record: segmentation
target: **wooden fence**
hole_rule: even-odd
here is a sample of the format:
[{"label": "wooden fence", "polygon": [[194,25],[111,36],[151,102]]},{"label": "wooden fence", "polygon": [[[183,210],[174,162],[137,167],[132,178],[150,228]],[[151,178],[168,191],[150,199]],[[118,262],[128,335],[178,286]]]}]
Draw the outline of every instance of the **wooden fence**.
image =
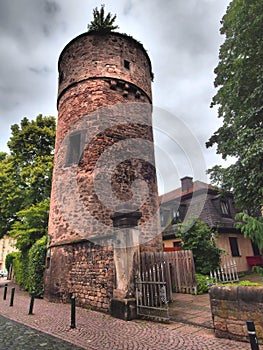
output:
[{"label": "wooden fence", "polygon": [[238,282],[239,280],[239,278],[237,270],[237,266],[235,261],[229,261],[229,262],[225,264],[216,270],[212,271],[210,271],[210,276],[212,280],[216,283],[227,283]]},{"label": "wooden fence", "polygon": [[183,251],[165,252],[143,253],[140,254],[140,274],[147,274],[147,277],[150,281],[150,275],[153,275],[153,269],[158,272],[161,278],[160,280],[166,283],[166,293],[168,302],[172,302],[173,298],[173,292],[182,293],[188,293],[197,292],[197,288],[195,274],[195,269],[192,251],[188,250]]}]

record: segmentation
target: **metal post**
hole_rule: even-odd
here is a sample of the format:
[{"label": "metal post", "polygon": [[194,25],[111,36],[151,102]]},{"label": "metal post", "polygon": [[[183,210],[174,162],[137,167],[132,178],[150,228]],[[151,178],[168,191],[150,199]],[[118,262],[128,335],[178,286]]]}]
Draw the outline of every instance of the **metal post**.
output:
[{"label": "metal post", "polygon": [[14,286],[11,290],[10,305],[11,306],[13,306],[14,298],[15,291],[15,287]]},{"label": "metal post", "polygon": [[254,322],[255,321],[249,320],[245,323],[247,323],[247,328],[250,341],[251,349],[252,350],[259,350],[258,341],[256,334]]},{"label": "metal post", "polygon": [[31,298],[30,302],[29,313],[27,314],[32,315],[33,313],[34,301],[35,297],[35,293],[34,290],[31,294]]},{"label": "metal post", "polygon": [[9,285],[5,284],[4,289],[3,301],[4,300],[6,300],[7,294],[7,286]]},{"label": "metal post", "polygon": [[71,296],[71,326],[69,327],[74,328],[76,328],[76,310],[75,297],[73,296]]}]

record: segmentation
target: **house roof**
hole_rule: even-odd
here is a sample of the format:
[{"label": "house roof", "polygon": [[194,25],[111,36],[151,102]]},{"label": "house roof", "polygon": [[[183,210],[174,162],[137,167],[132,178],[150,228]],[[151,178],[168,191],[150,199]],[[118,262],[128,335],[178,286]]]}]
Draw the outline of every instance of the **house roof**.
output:
[{"label": "house roof", "polygon": [[[236,211],[235,211],[233,199],[233,195],[229,193],[224,196],[219,193],[219,189],[209,184],[198,180],[191,183],[191,178],[187,178],[188,184],[184,192],[182,188],[178,188],[159,197],[161,208],[171,213],[174,207],[178,209],[184,205],[187,210],[183,210],[186,214],[183,220],[193,216],[197,216],[211,227],[215,227],[219,230],[224,229],[224,231],[228,230],[230,232],[234,231],[234,219]],[[221,201],[225,199],[228,203],[229,211],[229,215],[223,215],[221,207]],[[174,230],[176,223],[169,227]],[[167,227],[165,231],[169,236],[169,228],[167,232]]]},{"label": "house roof", "polygon": [[173,190],[165,194],[159,196],[159,199],[161,203],[165,203],[170,201],[172,200],[181,199],[183,196],[191,194],[196,191],[205,189],[208,190],[215,190],[217,189],[213,186],[204,182],[197,180],[193,182],[193,186],[188,189],[189,190],[184,191],[183,192],[181,187]]}]

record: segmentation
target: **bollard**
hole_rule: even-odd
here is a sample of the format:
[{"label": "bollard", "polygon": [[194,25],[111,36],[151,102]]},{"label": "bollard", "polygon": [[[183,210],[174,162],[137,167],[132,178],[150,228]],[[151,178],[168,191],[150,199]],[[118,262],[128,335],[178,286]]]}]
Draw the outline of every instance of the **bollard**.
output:
[{"label": "bollard", "polygon": [[247,328],[250,341],[251,349],[252,350],[259,350],[258,341],[256,334],[254,322],[255,321],[249,320],[245,323],[247,323]]},{"label": "bollard", "polygon": [[15,287],[14,286],[11,290],[10,305],[10,307],[13,306],[14,298],[15,291]]},{"label": "bollard", "polygon": [[71,324],[70,328],[76,328],[76,310],[75,297],[73,296],[71,296]]},{"label": "bollard", "polygon": [[31,315],[33,314],[33,310],[35,297],[35,293],[34,290],[31,294],[31,298],[30,302],[29,313],[27,314]]},{"label": "bollard", "polygon": [[4,300],[6,300],[7,294],[7,286],[9,285],[5,284],[4,289],[3,301]]}]

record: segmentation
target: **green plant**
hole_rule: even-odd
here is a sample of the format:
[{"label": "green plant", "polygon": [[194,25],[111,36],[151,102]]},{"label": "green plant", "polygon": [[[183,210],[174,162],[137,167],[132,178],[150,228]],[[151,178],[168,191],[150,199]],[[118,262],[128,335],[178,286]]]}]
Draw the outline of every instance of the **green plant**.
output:
[{"label": "green plant", "polygon": [[176,237],[181,238],[183,242],[182,247],[186,250],[192,250],[194,259],[196,272],[203,275],[207,275],[213,270],[217,269],[220,265],[220,259],[222,252],[216,245],[211,235],[211,228],[204,222],[193,217],[182,224],[178,224],[178,232],[176,232]]},{"label": "green plant", "polygon": [[17,252],[14,260],[13,261],[13,270],[16,283],[18,284],[20,288],[27,290],[27,286],[28,266],[28,254],[26,253]]},{"label": "green plant", "polygon": [[233,283],[229,283],[221,284],[223,283],[218,283],[217,286],[262,286],[262,284],[256,282],[252,282],[248,280],[244,280],[242,281],[241,281]]},{"label": "green plant", "polygon": [[200,274],[196,274],[195,277],[196,277],[197,287],[197,293],[198,295],[203,294],[208,292],[209,288],[209,284],[211,283],[211,279],[208,276]]},{"label": "green plant", "polygon": [[47,246],[47,236],[44,236],[40,239],[30,248],[28,256],[28,279],[27,283],[29,292],[35,292],[35,297],[43,297],[43,276],[45,265],[45,261]]},{"label": "green plant", "polygon": [[120,28],[114,24],[116,17],[116,15],[112,16],[113,15],[109,12],[105,18],[104,5],[101,5],[101,7],[99,11],[97,7],[93,10],[93,19],[89,25],[88,26],[88,31],[100,31],[109,32],[113,30]]},{"label": "green plant", "polygon": [[5,262],[5,266],[7,270],[8,272],[9,270],[11,265],[13,265],[13,261],[16,257],[17,253],[15,252],[11,252],[13,253],[9,253],[6,255]]}]

